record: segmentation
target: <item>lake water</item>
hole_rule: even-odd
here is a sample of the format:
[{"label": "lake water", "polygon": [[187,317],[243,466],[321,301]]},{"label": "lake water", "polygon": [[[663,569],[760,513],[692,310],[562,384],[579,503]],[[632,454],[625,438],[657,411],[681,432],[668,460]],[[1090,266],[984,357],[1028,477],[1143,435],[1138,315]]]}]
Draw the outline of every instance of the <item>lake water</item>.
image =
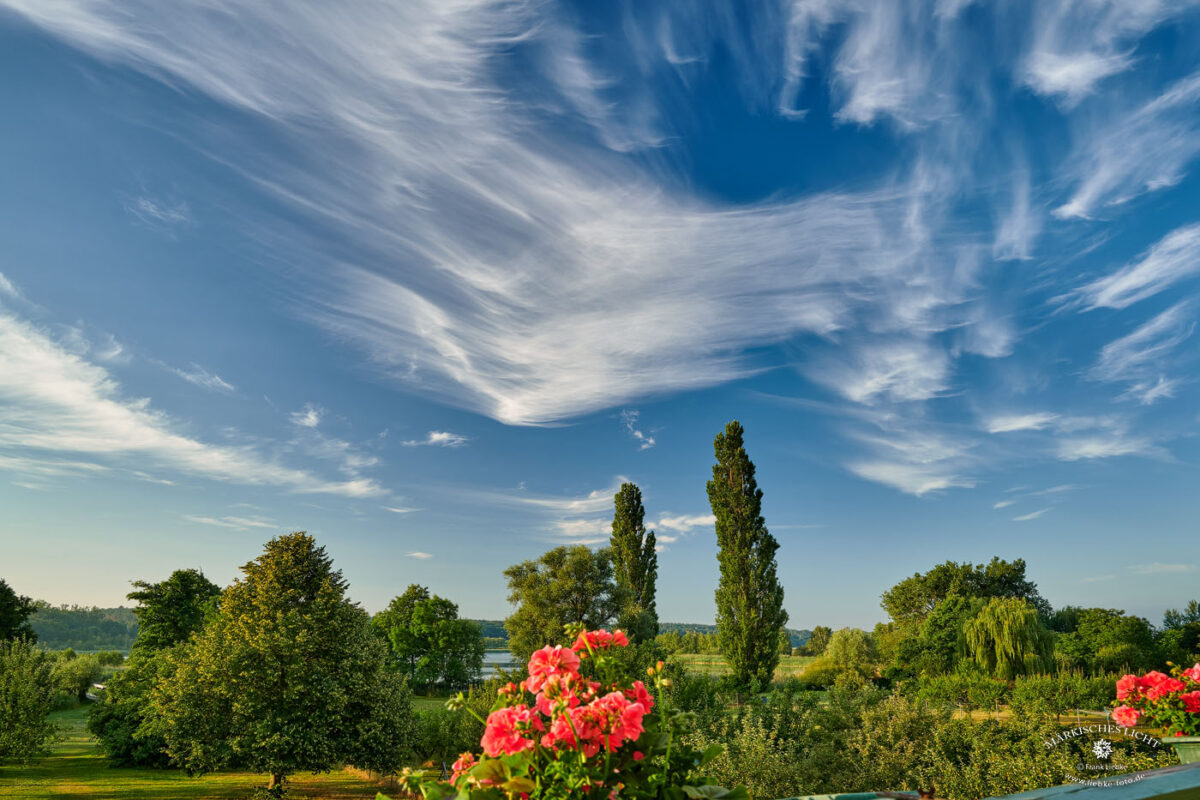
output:
[{"label": "lake water", "polygon": [[518,666],[509,650],[490,650],[485,652],[482,675],[484,679],[495,677],[498,673],[498,668],[502,668],[506,670],[511,670]]}]

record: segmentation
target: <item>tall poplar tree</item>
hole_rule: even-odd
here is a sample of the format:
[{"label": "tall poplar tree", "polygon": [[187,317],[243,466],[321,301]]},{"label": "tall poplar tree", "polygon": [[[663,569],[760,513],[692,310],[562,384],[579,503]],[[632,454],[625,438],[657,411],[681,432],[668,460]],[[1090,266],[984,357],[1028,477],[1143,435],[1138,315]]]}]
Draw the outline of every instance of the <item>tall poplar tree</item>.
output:
[{"label": "tall poplar tree", "polygon": [[654,531],[647,531],[644,522],[644,508],[640,489],[636,484],[625,482],[614,498],[615,510],[610,541],[615,580],[624,597],[624,604],[618,616],[618,624],[636,643],[653,640],[659,631],[655,600],[657,569],[656,540]]},{"label": "tall poplar tree", "polygon": [[778,662],[778,631],[789,620],[783,605],[784,591],[777,578],[776,552],[779,544],[768,531],[761,513],[762,490],[757,487],[754,464],[749,459],[743,445],[743,427],[734,420],[714,440],[716,463],[713,468],[713,479],[707,483],[708,498],[715,518],[720,578],[716,594],[718,635],[722,651],[736,681],[764,687],[770,683]]}]

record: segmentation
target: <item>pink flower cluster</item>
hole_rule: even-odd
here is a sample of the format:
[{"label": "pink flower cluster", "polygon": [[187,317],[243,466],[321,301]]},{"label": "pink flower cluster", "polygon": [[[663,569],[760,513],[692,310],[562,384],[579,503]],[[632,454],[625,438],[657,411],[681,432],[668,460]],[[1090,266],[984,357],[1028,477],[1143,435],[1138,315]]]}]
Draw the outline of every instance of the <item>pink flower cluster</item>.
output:
[{"label": "pink flower cluster", "polygon": [[[534,695],[533,706],[523,702],[496,709],[489,715],[481,742],[485,755],[495,757],[532,750],[539,745],[551,751],[574,749],[591,758],[603,749],[612,752],[626,742],[635,741],[643,731],[643,718],[654,706],[653,698],[640,679],[625,689],[614,685],[606,692],[600,683],[588,680],[579,674],[580,657],[616,646],[628,646],[628,639],[622,631],[595,630],[581,633],[571,648],[550,645],[534,653],[528,664],[528,677],[519,685],[511,684],[500,691],[502,695],[513,698],[524,690]],[[455,776],[475,763],[465,754],[455,765]]]},{"label": "pink flower cluster", "polygon": [[1193,720],[1189,715],[1200,714],[1200,663],[1186,669],[1173,668],[1174,676],[1158,671],[1152,671],[1140,676],[1129,674],[1122,676],[1116,683],[1116,696],[1119,703],[1112,712],[1113,721],[1125,727],[1133,727],[1144,718],[1151,723],[1168,726],[1176,737],[1184,734],[1184,730],[1193,731],[1200,728],[1200,718]]}]

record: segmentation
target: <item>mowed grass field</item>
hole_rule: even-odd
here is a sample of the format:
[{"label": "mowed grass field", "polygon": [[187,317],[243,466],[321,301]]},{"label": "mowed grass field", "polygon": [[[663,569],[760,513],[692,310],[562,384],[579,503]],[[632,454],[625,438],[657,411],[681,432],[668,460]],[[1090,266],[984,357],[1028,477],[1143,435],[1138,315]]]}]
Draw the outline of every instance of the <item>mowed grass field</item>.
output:
[{"label": "mowed grass field", "polygon": [[[57,800],[63,798],[94,798],[106,800],[243,800],[249,797],[254,787],[266,785],[266,776],[240,772],[219,773],[193,778],[177,770],[156,770],[110,767],[88,734],[85,726],[86,707],[54,713],[51,718],[59,726],[63,739],[54,745],[50,755],[26,767],[0,766],[0,797],[24,800]],[[349,771],[343,770],[319,775],[300,773],[292,777],[287,784],[292,797],[328,800],[373,800],[379,788],[377,784]]]},{"label": "mowed grass field", "polygon": [[[681,664],[688,670],[701,674],[716,676],[725,675],[729,670],[723,656],[716,654],[674,654],[670,659]],[[782,680],[800,676],[806,667],[817,659],[809,656],[788,656],[780,656],[780,661],[774,676],[775,680]]]}]

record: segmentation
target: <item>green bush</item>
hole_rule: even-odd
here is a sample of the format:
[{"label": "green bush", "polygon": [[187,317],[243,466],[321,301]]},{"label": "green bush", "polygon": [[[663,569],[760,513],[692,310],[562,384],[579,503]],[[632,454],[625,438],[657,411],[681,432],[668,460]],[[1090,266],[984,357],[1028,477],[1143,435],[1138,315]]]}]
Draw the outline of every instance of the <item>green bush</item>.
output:
[{"label": "green bush", "polygon": [[47,745],[54,738],[55,728],[47,719],[51,710],[54,687],[51,672],[50,658],[23,639],[6,642],[0,641],[0,763],[11,761],[25,763],[44,752]]},{"label": "green bush", "polygon": [[103,668],[95,655],[76,656],[72,651],[68,650],[55,660],[52,667],[52,677],[56,690],[75,697],[81,702],[86,694],[93,684],[99,680],[103,672]]},{"label": "green bush", "polygon": [[112,650],[106,651],[97,651],[94,655],[98,663],[103,666],[110,666],[112,667],[119,666],[124,662],[125,657],[120,651]]},{"label": "green bush", "polygon": [[127,668],[110,677],[102,699],[89,708],[87,727],[109,760],[119,766],[165,767],[169,764],[164,737],[155,728],[156,721],[151,715],[150,694],[156,683],[170,674],[171,664],[169,657],[170,650],[160,651],[137,651],[130,657]]},{"label": "green bush", "polygon": [[1008,686],[1006,682],[973,672],[964,671],[945,675],[923,676],[917,681],[917,697],[928,703],[938,705],[959,707],[968,712],[975,709],[991,709],[998,703],[1004,703],[1008,698]]}]

